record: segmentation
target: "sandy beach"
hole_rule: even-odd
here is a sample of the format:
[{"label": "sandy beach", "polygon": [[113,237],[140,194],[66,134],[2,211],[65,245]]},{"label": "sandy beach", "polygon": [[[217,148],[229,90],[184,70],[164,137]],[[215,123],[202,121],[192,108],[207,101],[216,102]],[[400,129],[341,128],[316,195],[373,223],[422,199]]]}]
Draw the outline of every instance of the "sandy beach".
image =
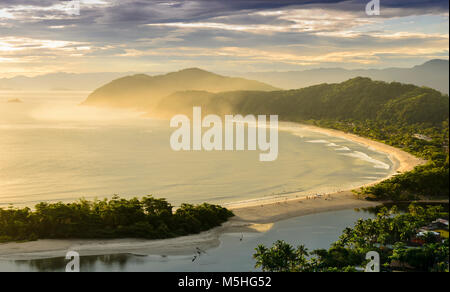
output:
[{"label": "sandy beach", "polygon": [[400,173],[405,172],[412,170],[415,166],[420,165],[427,162],[399,149],[385,144],[352,134],[336,130],[331,129],[327,129],[314,126],[306,125],[301,125],[292,123],[288,123],[288,124],[306,129],[310,131],[321,133],[330,136],[346,139],[351,141],[365,146],[372,150],[382,152],[388,155],[392,161],[396,162],[394,167],[396,171]]},{"label": "sandy beach", "polygon": [[[300,197],[295,194],[290,194],[289,198],[274,198],[267,200],[255,200],[248,202],[243,202],[226,205],[237,215],[222,226],[200,234],[171,239],[161,240],[122,239],[112,240],[41,240],[30,242],[0,244],[0,260],[17,260],[47,258],[64,256],[68,250],[78,251],[82,256],[127,253],[147,255],[153,254],[160,255],[173,255],[194,254],[197,247],[206,250],[220,245],[220,235],[225,233],[246,232],[263,232],[271,228],[275,222],[305,215],[339,210],[368,207],[377,205],[379,203],[357,199],[349,189],[334,193],[317,195],[306,197]],[[295,127],[349,140],[358,143],[376,151],[386,153],[394,163],[393,174],[411,170],[416,166],[425,162],[397,148],[351,134],[329,129],[291,123],[283,123],[283,128]]]}]

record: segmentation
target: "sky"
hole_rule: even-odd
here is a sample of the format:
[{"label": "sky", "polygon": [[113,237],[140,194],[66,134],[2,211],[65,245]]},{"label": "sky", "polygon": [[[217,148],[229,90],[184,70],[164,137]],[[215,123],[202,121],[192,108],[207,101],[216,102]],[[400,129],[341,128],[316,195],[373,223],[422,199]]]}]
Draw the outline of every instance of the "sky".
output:
[{"label": "sky", "polygon": [[[56,0],[0,0],[0,78],[20,75],[31,76],[59,72],[83,73],[102,72],[169,72],[191,67],[197,67],[216,72],[287,71],[329,67],[356,68],[412,67],[434,58],[449,59],[449,1],[425,0],[380,0],[380,15],[367,16],[365,8],[369,0],[278,0]],[[79,1],[80,12],[69,7]]]}]

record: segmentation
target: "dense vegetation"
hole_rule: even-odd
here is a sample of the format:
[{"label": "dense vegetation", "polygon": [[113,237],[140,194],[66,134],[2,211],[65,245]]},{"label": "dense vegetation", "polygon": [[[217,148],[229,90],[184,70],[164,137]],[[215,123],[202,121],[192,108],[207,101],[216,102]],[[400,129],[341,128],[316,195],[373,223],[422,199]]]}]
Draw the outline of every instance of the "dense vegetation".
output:
[{"label": "dense vegetation", "polygon": [[192,112],[192,106],[202,106],[203,110],[225,114],[235,113],[248,114],[276,114],[284,121],[328,120],[343,121],[347,120],[388,122],[392,124],[402,124],[411,125],[421,123],[432,125],[439,125],[449,117],[449,101],[448,96],[429,88],[425,88],[393,82],[389,83],[358,77],[339,84],[323,84],[295,90],[277,91],[266,92],[262,91],[238,91],[219,93],[214,94],[195,91],[178,92],[163,99],[159,105],[157,110],[171,110],[173,106],[177,105],[177,111],[183,109],[187,113]]},{"label": "dense vegetation", "polygon": [[[417,124],[412,125],[398,124],[392,124],[388,122],[365,121],[361,122],[357,121],[309,121],[317,126],[328,127],[363,136],[400,148],[414,155],[422,158],[428,160],[426,164],[418,166],[413,170],[402,174],[398,174],[391,178],[373,186],[363,188],[356,193],[368,199],[383,200],[404,201],[421,199],[425,198],[430,199],[448,199],[449,195],[449,158],[448,149],[449,133],[448,118],[441,125]],[[428,140],[419,139],[415,137],[416,134],[424,135]]]},{"label": "dense vegetation", "polygon": [[230,211],[217,205],[204,204],[198,205],[183,204],[173,213],[173,207],[164,199],[157,199],[150,196],[145,197],[140,200],[136,198],[128,200],[115,197],[110,200],[100,200],[92,201],[82,200],[72,203],[41,203],[35,206],[34,211],[29,208],[18,209],[16,208],[0,209],[0,242],[43,239],[70,238],[134,238],[157,239],[168,238],[198,233],[218,226],[234,215]]},{"label": "dense vegetation", "polygon": [[[397,83],[387,83],[358,77],[339,84],[323,84],[297,90],[265,92],[255,91],[240,91],[215,94],[195,91],[176,93],[164,99],[158,106],[158,110],[190,113],[194,105],[201,106],[204,113],[237,114],[278,114],[281,120],[305,123],[341,130],[370,138],[402,149],[430,161],[426,165],[420,166],[413,171],[396,176],[375,186],[363,189],[361,193],[364,197],[380,200],[408,200],[426,197],[439,198],[449,198],[449,160],[448,155],[449,133],[449,96],[432,89]],[[425,135],[421,139],[417,134]]]},{"label": "dense vegetation", "polygon": [[285,272],[352,272],[357,271],[357,267],[364,268],[368,262],[365,258],[368,251],[377,251],[380,256],[381,269],[385,271],[399,270],[408,271],[430,271],[449,272],[449,239],[442,241],[433,236],[424,235],[424,245],[412,247],[409,240],[416,235],[419,228],[427,225],[437,218],[448,217],[448,213],[443,213],[440,206],[424,207],[411,204],[407,213],[400,213],[395,206],[390,209],[383,207],[374,219],[358,220],[353,228],[346,228],[338,241],[333,244],[329,250],[321,249],[310,252],[302,245],[296,248],[282,241],[276,242],[274,246],[269,248],[262,245],[258,246],[254,255],[256,266],[264,271]]}]

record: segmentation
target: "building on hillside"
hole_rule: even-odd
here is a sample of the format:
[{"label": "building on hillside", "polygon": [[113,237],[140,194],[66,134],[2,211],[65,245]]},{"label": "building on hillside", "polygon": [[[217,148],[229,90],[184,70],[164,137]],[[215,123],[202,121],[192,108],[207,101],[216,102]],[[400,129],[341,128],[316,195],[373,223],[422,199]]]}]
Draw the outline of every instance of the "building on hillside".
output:
[{"label": "building on hillside", "polygon": [[431,140],[433,139],[425,135],[421,134],[414,134],[413,137],[417,139],[422,140],[429,142],[433,141]]}]

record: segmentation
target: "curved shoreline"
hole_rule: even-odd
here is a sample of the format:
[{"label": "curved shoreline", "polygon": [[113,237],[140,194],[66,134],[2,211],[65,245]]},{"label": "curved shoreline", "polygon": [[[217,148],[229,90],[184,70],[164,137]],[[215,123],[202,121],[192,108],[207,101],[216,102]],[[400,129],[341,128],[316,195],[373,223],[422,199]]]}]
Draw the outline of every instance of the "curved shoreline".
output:
[{"label": "curved shoreline", "polygon": [[[263,232],[271,228],[275,222],[311,214],[356,208],[375,206],[380,203],[357,199],[350,190],[346,190],[312,197],[295,197],[296,193],[291,193],[288,197],[256,200],[245,202],[230,203],[227,207],[234,212],[236,216],[222,226],[200,234],[161,240],[122,239],[106,240],[41,240],[30,242],[0,244],[0,260],[25,260],[58,257],[63,257],[68,250],[79,251],[81,256],[127,253],[151,255],[187,255],[194,254],[197,247],[204,249],[210,249],[220,245],[220,236],[225,233],[246,232]],[[340,131],[295,123],[283,123],[287,128],[291,127],[315,132],[352,141],[376,151],[384,153],[394,162],[392,177],[395,173],[410,171],[416,166],[426,162],[394,147],[352,134],[345,133]],[[362,186],[374,185],[381,180],[379,180]],[[351,189],[363,187],[359,186]]]},{"label": "curved shoreline", "polygon": [[417,166],[425,163],[426,161],[416,157],[400,149],[386,144],[353,134],[343,132],[338,130],[323,128],[318,127],[309,125],[297,124],[306,129],[314,132],[318,132],[327,135],[335,137],[343,138],[362,145],[367,147],[370,149],[384,153],[388,155],[392,159],[397,160],[398,165],[394,170],[401,173],[413,170]]},{"label": "curved shoreline", "polygon": [[[290,122],[282,122],[280,125],[280,131],[286,131],[305,130],[322,134],[333,137],[341,138],[361,145],[371,150],[385,154],[391,161],[393,165],[391,174],[387,176],[371,182],[354,186],[337,191],[321,193],[321,196],[334,196],[345,193],[349,193],[353,190],[373,185],[385,180],[397,174],[413,170],[417,166],[427,162],[399,149],[370,139],[336,130]],[[306,200],[304,192],[293,192],[285,196],[272,197],[255,199],[224,204],[228,208],[232,210],[236,210],[263,205],[269,205],[280,202],[284,203],[293,201]],[[309,191],[309,193],[314,193],[314,191]]]},{"label": "curved shoreline", "polygon": [[370,139],[336,130],[307,125],[297,123],[285,122],[285,130],[302,129],[348,140],[385,154],[390,158],[394,165],[392,173],[387,177],[349,189],[325,194],[320,196],[293,198],[296,194],[291,194],[291,198],[287,198],[246,202],[230,204],[229,208],[234,212],[236,217],[231,220],[240,220],[245,222],[262,223],[274,222],[315,213],[325,212],[355,208],[360,208],[379,205],[379,203],[358,199],[353,195],[352,190],[376,184],[391,177],[396,174],[411,171],[417,166],[427,162],[397,148]]}]

